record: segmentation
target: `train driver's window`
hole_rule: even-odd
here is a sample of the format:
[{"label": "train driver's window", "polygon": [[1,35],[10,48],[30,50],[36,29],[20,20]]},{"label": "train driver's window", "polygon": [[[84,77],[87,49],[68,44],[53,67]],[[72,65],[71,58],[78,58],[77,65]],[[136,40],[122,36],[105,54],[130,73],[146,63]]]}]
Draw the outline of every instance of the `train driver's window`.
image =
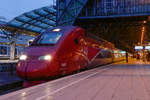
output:
[{"label": "train driver's window", "polygon": [[59,41],[63,34],[64,33],[46,33],[42,34],[38,40],[37,39],[36,44],[42,44],[40,45],[45,44],[55,44]]}]

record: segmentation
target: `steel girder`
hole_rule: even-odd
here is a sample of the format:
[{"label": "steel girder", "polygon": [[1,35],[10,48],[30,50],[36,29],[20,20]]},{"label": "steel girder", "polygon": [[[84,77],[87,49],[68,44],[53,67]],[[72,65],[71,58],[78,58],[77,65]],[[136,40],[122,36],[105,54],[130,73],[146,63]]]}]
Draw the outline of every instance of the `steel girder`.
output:
[{"label": "steel girder", "polygon": [[88,0],[57,0],[57,12],[58,10],[57,15],[57,25],[59,26],[72,25],[75,21],[82,9],[86,4]]},{"label": "steel girder", "polygon": [[150,0],[89,0],[89,1],[82,11],[79,16],[80,19],[103,18],[113,18],[120,17],[137,16],[149,16],[150,14]]}]

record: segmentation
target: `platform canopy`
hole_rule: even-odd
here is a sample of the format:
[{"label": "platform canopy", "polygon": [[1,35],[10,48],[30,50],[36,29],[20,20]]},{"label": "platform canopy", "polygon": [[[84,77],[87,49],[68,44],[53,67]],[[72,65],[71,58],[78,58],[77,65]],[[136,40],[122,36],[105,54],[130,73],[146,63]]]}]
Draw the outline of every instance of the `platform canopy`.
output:
[{"label": "platform canopy", "polygon": [[0,28],[5,27],[6,23],[5,21],[0,21]]},{"label": "platform canopy", "polygon": [[36,35],[44,31],[48,28],[51,27],[55,27],[56,25],[56,8],[55,10],[54,6],[48,6],[44,7],[30,11],[30,12],[23,13],[23,14],[14,18],[14,19],[7,23],[7,26],[6,24],[5,29],[11,32],[24,33],[30,35]]}]

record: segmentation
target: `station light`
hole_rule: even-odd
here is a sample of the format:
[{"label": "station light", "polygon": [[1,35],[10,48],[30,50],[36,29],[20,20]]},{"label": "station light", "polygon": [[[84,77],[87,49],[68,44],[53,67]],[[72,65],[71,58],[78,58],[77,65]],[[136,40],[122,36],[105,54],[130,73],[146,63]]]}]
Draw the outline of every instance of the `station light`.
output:
[{"label": "station light", "polygon": [[39,60],[45,60],[49,61],[53,58],[52,57],[51,55],[44,55],[46,56],[41,56],[40,55]]},{"label": "station light", "polygon": [[27,59],[27,55],[21,55],[19,59],[22,60],[26,60]]},{"label": "station light", "polygon": [[119,51],[118,50],[114,50],[113,53],[119,53]]},{"label": "station light", "polygon": [[125,54],[127,52],[125,51],[121,51],[122,54]]},{"label": "station light", "polygon": [[58,32],[62,29],[57,28],[52,30],[55,32]]},{"label": "station light", "polygon": [[144,24],[148,22],[147,21],[143,21]]},{"label": "station light", "polygon": [[33,41],[35,39],[31,39],[27,41],[27,45],[30,46],[30,45]]}]

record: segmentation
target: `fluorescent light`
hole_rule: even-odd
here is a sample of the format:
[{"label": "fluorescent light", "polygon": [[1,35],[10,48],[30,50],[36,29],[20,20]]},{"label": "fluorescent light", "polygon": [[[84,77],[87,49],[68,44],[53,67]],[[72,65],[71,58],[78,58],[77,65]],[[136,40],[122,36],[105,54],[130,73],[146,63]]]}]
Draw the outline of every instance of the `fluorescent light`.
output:
[{"label": "fluorescent light", "polygon": [[143,49],[143,46],[135,46],[135,49],[139,50]]},{"label": "fluorescent light", "polygon": [[145,46],[145,49],[150,50],[150,46]]},{"label": "fluorescent light", "polygon": [[58,29],[53,29],[54,32],[58,32],[62,29],[56,28]]}]

